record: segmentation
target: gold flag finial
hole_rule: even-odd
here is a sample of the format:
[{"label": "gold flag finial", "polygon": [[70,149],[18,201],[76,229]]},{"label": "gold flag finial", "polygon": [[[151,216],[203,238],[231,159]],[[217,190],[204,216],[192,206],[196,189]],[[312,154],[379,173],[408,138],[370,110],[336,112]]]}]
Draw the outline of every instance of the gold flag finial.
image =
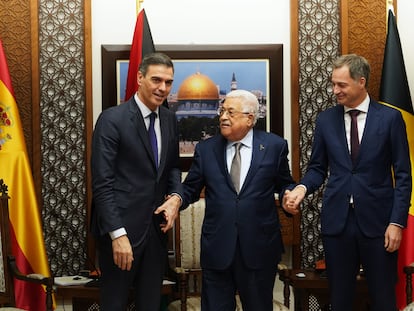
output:
[{"label": "gold flag finial", "polygon": [[136,14],[138,15],[141,8],[141,3],[145,2],[143,1],[145,0],[136,0]]}]

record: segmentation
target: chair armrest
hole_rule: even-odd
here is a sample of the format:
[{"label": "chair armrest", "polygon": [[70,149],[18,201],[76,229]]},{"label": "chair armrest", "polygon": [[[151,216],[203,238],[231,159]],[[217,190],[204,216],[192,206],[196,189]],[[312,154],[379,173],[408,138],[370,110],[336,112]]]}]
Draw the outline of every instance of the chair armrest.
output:
[{"label": "chair armrest", "polygon": [[52,300],[53,288],[54,282],[53,277],[46,277],[40,274],[30,274],[28,275],[21,273],[16,264],[15,256],[8,255],[7,258],[9,267],[12,274],[14,278],[24,281],[44,285],[46,288],[46,301],[47,311],[53,311],[53,298]]}]

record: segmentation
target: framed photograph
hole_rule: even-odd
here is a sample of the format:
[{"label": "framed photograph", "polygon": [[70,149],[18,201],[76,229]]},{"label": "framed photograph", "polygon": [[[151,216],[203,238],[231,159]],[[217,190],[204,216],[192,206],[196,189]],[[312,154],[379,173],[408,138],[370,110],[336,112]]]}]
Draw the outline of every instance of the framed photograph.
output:
[{"label": "framed photograph", "polygon": [[[218,132],[218,118],[217,111],[226,93],[234,89],[245,89],[257,95],[260,105],[260,116],[256,127],[283,136],[283,44],[269,44],[267,45],[159,45],[155,47],[157,51],[163,52],[170,56],[174,63],[175,70],[173,87],[168,98],[169,107],[176,112],[179,124],[180,138],[180,154],[182,161],[182,168],[185,172],[190,166],[195,146],[200,140],[208,138]],[[102,109],[122,103],[124,99],[130,45],[102,45]]]}]

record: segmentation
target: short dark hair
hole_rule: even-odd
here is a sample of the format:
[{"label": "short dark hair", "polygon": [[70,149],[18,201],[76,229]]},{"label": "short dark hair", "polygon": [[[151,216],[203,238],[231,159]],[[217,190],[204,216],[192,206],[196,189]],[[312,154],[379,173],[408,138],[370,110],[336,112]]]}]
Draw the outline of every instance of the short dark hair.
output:
[{"label": "short dark hair", "polygon": [[163,53],[157,52],[153,52],[155,53],[150,53],[145,55],[143,58],[139,67],[139,71],[145,76],[149,66],[152,65],[164,65],[168,67],[168,68],[172,68],[174,73],[174,66],[172,61],[169,56]]},{"label": "short dark hair", "polygon": [[366,82],[365,87],[367,88],[370,75],[370,66],[368,62],[364,57],[354,54],[347,54],[341,56],[333,62],[333,69],[340,68],[344,66],[348,66],[350,75],[353,80],[356,80],[364,76]]}]

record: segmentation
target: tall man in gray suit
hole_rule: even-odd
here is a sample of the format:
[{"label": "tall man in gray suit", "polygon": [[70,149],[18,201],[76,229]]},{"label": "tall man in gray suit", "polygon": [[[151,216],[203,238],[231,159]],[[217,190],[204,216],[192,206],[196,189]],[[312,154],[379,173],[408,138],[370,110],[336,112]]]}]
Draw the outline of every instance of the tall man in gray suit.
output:
[{"label": "tall man in gray suit", "polygon": [[305,175],[292,192],[287,191],[284,204],[288,211],[294,214],[298,212],[299,204],[305,195],[316,191],[328,176],[321,214],[321,228],[333,311],[351,311],[355,293],[356,276],[362,263],[367,279],[371,303],[371,310],[380,311],[396,311],[395,285],[397,278],[397,251],[400,245],[403,229],[406,225],[411,195],[411,169],[405,124],[399,111],[374,101],[367,92],[370,71],[370,67],[365,58],[352,54],[339,57],[333,64],[332,85],[338,104],[319,114],[316,123],[312,153]]},{"label": "tall man in gray suit", "polygon": [[135,303],[138,311],[159,311],[162,282],[167,255],[167,238],[165,233],[172,227],[180,206],[182,193],[181,174],[179,167],[179,154],[177,120],[173,112],[162,106],[172,87],[174,71],[173,64],[169,56],[159,53],[145,55],[140,66],[137,79],[139,88],[136,94],[123,104],[104,110],[97,121],[93,136],[92,153],[92,185],[94,206],[92,214],[92,230],[97,238],[99,263],[102,274],[100,295],[101,311],[125,311],[130,287],[135,288]]},{"label": "tall man in gray suit", "polygon": [[202,287],[202,311],[224,311],[235,310],[235,293],[239,293],[244,311],[273,311],[273,289],[278,264],[284,251],[277,208],[275,204],[275,194],[284,191],[285,187],[293,183],[288,162],[288,146],[286,141],[275,134],[253,129],[257,119],[259,106],[256,96],[248,91],[236,90],[226,95],[225,101],[219,111],[220,121],[220,134],[201,142],[196,145],[193,163],[184,182],[183,207],[199,199],[200,192],[205,188],[206,207],[201,236],[201,265],[203,270]]}]

